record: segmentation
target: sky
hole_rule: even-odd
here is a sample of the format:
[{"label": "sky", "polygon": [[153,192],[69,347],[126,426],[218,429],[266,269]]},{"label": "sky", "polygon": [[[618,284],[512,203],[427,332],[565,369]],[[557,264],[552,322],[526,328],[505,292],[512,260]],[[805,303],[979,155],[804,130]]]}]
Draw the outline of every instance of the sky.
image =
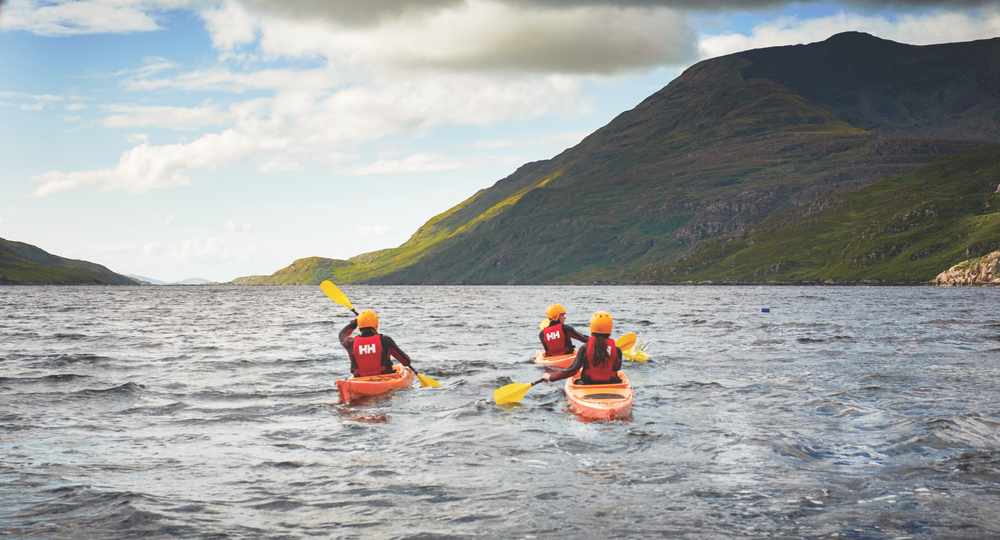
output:
[{"label": "sky", "polygon": [[58,256],[100,263],[117,272],[172,282],[194,277],[223,282],[247,275],[268,275],[303,257],[345,258],[402,244],[424,223],[532,161],[552,158],[654,93],[699,60],[754,48],[817,42],[844,31],[863,31],[888,40],[918,45],[1000,37],[1000,6],[981,0],[929,1],[627,0],[0,0],[0,238],[32,244]]}]

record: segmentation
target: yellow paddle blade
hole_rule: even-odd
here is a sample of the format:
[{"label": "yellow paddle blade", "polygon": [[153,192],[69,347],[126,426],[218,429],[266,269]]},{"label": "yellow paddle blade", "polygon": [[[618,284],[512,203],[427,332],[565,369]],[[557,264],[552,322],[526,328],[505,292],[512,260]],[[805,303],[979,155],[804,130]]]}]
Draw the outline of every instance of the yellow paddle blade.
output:
[{"label": "yellow paddle blade", "polygon": [[428,376],[421,374],[417,373],[417,377],[418,377],[421,383],[421,388],[428,387],[440,387],[441,385],[434,379]]},{"label": "yellow paddle blade", "polygon": [[545,319],[541,321],[540,326],[539,324],[540,329],[544,329],[548,327],[550,323],[550,321],[549,319]]},{"label": "yellow paddle blade", "polygon": [[348,297],[342,292],[341,292],[337,286],[328,280],[324,280],[320,285],[323,291],[331,300],[352,310],[354,309]]},{"label": "yellow paddle blade", "polygon": [[637,340],[637,335],[634,333],[629,333],[622,336],[616,340],[617,347],[623,351],[623,353],[634,346]]},{"label": "yellow paddle blade", "polygon": [[495,401],[498,405],[506,403],[519,402],[533,385],[526,383],[511,383],[496,390],[493,395]]},{"label": "yellow paddle blade", "polygon": [[632,349],[627,351],[623,351],[623,355],[626,359],[637,362],[644,362],[648,361],[648,357],[645,351],[640,350],[636,349]]}]

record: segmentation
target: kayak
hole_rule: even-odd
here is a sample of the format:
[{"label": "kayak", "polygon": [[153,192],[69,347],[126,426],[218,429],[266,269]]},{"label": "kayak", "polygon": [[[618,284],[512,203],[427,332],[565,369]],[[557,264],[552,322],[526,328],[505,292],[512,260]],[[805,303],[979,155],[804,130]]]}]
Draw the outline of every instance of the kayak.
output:
[{"label": "kayak", "polygon": [[336,384],[343,403],[348,403],[351,399],[355,399],[365,396],[380,394],[395,388],[407,388],[411,386],[414,376],[413,371],[397,363],[393,367],[394,373],[362,377],[352,377],[347,380],[337,380]]},{"label": "kayak", "polygon": [[618,376],[622,381],[621,383],[592,385],[578,385],[573,383],[577,380],[576,376],[566,379],[565,392],[573,411],[578,414],[593,419],[610,421],[622,419],[630,414],[634,396],[632,388],[624,372],[619,371]]},{"label": "kayak", "polygon": [[547,367],[560,368],[566,368],[570,367],[574,360],[577,353],[573,353],[562,355],[546,356],[544,351],[540,350],[536,353],[534,363]]}]

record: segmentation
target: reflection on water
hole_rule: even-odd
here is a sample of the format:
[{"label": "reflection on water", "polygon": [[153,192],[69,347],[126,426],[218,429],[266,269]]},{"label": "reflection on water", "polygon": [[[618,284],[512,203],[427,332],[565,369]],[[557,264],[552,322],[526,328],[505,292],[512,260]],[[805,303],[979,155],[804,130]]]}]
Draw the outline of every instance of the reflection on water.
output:
[{"label": "reflection on water", "polygon": [[[996,487],[1000,478],[1000,333],[996,310],[1000,289],[825,287],[344,287],[355,306],[379,311],[381,326],[441,388],[407,388],[341,405],[334,380],[348,375],[348,360],[335,335],[354,315],[328,300],[318,287],[0,287],[0,538],[178,538],[449,537],[922,538],[980,538],[1000,536]],[[569,323],[584,329],[592,311],[607,310],[615,317],[615,335],[636,331],[650,362],[625,364],[636,394],[631,418],[618,422],[590,422],[570,412],[560,383],[535,385],[520,402],[496,406],[491,393],[507,383],[536,381],[545,370],[532,364],[539,320],[555,301],[567,307]]]}]

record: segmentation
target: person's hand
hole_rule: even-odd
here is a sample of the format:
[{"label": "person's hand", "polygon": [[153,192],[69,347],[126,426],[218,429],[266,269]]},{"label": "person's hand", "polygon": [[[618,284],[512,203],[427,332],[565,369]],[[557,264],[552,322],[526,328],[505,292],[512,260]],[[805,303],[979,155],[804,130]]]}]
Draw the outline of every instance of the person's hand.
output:
[{"label": "person's hand", "polygon": [[547,382],[551,382],[549,373],[545,373],[541,378],[543,381]]}]

